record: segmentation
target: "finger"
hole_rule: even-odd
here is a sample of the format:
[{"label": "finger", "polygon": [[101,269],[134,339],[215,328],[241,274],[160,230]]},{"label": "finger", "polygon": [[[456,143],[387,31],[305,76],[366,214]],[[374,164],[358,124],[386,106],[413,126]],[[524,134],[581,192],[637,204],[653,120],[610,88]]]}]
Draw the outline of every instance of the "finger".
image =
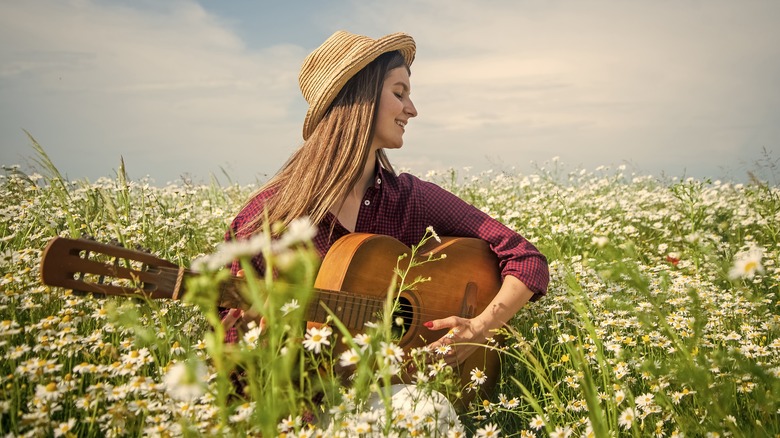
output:
[{"label": "finger", "polygon": [[443,358],[445,363],[449,366],[452,367],[456,367],[460,362],[456,354],[448,354]]},{"label": "finger", "polygon": [[265,328],[265,318],[258,313],[254,310],[249,310],[245,312],[239,322],[239,326],[242,331],[246,331],[250,330],[250,323],[253,323],[260,328],[262,332]]},{"label": "finger", "polygon": [[461,345],[453,356],[456,364],[461,364],[465,361],[476,351],[476,347],[469,345]]},{"label": "finger", "polygon": [[243,310],[236,308],[234,309],[230,309],[221,320],[224,329],[228,329],[232,328],[236,323],[243,315]]},{"label": "finger", "polygon": [[431,330],[438,330],[442,329],[455,327],[459,322],[460,318],[455,316],[451,316],[446,318],[434,320],[424,323],[425,327]]}]

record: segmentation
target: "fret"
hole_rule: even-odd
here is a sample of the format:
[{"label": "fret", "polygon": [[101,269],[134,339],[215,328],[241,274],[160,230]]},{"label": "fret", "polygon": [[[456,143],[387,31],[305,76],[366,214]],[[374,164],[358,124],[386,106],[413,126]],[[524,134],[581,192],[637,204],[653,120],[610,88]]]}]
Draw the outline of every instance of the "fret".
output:
[{"label": "fret", "polygon": [[365,322],[365,318],[368,301],[365,296],[358,296],[357,298],[358,302],[357,306],[358,306],[356,314],[355,329],[361,329]]},{"label": "fret", "polygon": [[336,298],[335,303],[333,307],[331,307],[331,310],[343,323],[344,319],[344,313],[346,306],[346,301],[347,295],[340,293],[333,294]]},{"label": "fret", "polygon": [[354,329],[358,329],[362,328],[362,316],[364,312],[365,308],[365,296],[353,296],[353,300],[354,314],[351,320],[351,327]]},{"label": "fret", "polygon": [[379,312],[381,308],[381,302],[377,300],[377,301],[372,302],[368,307],[368,314],[366,317],[366,321],[364,322],[368,322],[374,320]]},{"label": "fret", "polygon": [[357,297],[360,302],[357,306],[358,306],[357,316],[355,319],[355,328],[362,329],[366,322],[366,306],[369,304],[365,296]]},{"label": "fret", "polygon": [[316,296],[308,303],[306,311],[306,321],[319,322],[317,315],[318,310],[320,307],[320,296]]},{"label": "fret", "polygon": [[319,322],[324,322],[328,315],[325,309],[322,304],[330,308],[332,306],[331,303],[332,294],[323,294],[325,295],[320,295],[319,299],[316,303],[315,315],[314,316],[314,321]]},{"label": "fret", "polygon": [[372,299],[369,297],[364,297],[364,300],[362,320],[359,327],[362,329],[366,323],[373,319],[377,309],[379,305],[380,301],[376,299]]},{"label": "fret", "polygon": [[344,310],[340,317],[343,323],[349,328],[354,327],[352,322],[354,307],[354,297],[350,294],[344,294],[344,302],[345,300]]},{"label": "fret", "polygon": [[359,304],[356,304],[358,310],[356,313],[356,319],[354,327],[358,329],[362,328],[365,322],[365,313],[367,302],[366,297],[356,297]]}]

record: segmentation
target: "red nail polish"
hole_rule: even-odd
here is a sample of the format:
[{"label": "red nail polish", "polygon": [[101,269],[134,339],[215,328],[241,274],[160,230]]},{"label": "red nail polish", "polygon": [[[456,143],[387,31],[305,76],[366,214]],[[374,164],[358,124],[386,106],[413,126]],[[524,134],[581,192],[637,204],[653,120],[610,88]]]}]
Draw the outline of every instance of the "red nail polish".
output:
[{"label": "red nail polish", "polygon": [[431,321],[427,322],[426,322],[423,324],[426,328],[431,329],[433,326],[433,322]]},{"label": "red nail polish", "polygon": [[238,308],[233,310],[232,315],[237,318],[241,316],[242,310]]}]

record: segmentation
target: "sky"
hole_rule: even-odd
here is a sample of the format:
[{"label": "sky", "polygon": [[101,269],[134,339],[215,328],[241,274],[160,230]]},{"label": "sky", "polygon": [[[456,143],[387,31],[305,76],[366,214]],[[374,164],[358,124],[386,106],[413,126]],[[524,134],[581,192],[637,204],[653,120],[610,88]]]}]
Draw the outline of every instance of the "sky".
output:
[{"label": "sky", "polygon": [[280,1],[220,0],[0,0],[0,164],[35,171],[35,155],[27,132],[42,146],[61,173],[71,180],[114,177],[122,159],[130,179],[149,178],[159,186],[179,181],[252,183],[266,181],[302,142],[301,128],[307,106],[298,89],[297,74],[305,56],[340,28],[376,38],[399,30],[411,34],[417,43],[417,56],[412,67],[412,97],[420,115],[407,125],[404,148],[388,153],[395,166],[424,177],[431,170],[471,168],[470,173],[492,170],[529,174],[556,164],[569,170],[627,167],[626,172],[642,175],[743,180],[747,173],[780,156],[780,2],[773,0],[641,0],[545,1],[515,0]]}]

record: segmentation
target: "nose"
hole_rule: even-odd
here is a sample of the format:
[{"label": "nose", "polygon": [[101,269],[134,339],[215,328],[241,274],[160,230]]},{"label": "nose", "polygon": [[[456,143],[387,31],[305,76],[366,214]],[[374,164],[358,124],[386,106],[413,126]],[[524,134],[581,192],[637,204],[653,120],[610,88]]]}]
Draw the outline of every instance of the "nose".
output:
[{"label": "nose", "polygon": [[412,117],[416,117],[418,114],[417,110],[413,102],[409,96],[406,101],[408,101],[404,108],[404,112],[411,118]]}]

